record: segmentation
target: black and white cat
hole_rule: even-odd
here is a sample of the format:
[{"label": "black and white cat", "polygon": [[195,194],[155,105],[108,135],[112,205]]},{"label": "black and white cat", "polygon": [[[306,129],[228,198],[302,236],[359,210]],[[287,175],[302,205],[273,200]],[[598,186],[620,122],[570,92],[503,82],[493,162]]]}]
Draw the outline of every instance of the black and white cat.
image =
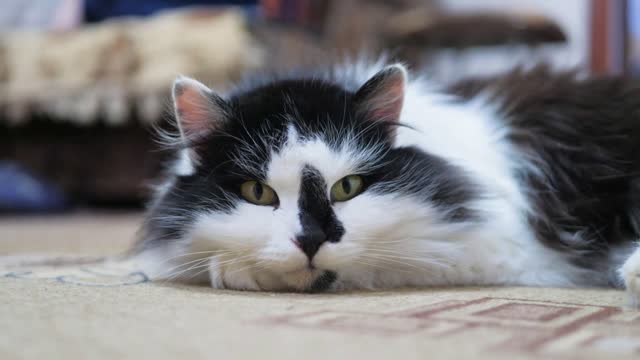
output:
[{"label": "black and white cat", "polygon": [[640,252],[636,243],[640,236],[640,88],[621,78],[585,78],[570,73],[554,74],[540,67],[529,71],[515,71],[494,79],[465,81],[449,88],[439,88],[424,79],[410,77],[403,65],[378,63],[337,66],[324,73],[276,77],[239,88],[223,96],[190,78],[178,77],[172,90],[179,133],[175,143],[178,158],[151,205],[136,251],[154,277],[206,280],[215,288],[280,291],[304,291],[446,285],[625,286],[636,301],[640,298]]}]

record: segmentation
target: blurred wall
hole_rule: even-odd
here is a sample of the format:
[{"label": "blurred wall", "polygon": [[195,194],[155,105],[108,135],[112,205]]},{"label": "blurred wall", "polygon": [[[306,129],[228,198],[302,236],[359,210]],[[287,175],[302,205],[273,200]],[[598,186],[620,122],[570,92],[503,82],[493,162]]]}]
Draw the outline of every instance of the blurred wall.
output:
[{"label": "blurred wall", "polygon": [[564,30],[569,40],[569,44],[546,54],[552,63],[563,66],[587,65],[589,50],[589,27],[590,1],[586,0],[500,0],[443,0],[442,4],[447,8],[454,11],[491,10],[520,12],[527,11],[541,13],[556,21]]}]

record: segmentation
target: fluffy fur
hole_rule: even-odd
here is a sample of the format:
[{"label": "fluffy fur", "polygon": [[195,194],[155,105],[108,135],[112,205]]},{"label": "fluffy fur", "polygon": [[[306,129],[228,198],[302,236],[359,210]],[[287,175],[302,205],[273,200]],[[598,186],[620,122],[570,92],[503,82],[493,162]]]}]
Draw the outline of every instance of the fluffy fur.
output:
[{"label": "fluffy fur", "polygon": [[[439,285],[626,286],[638,300],[640,257],[635,245],[639,230],[640,88],[620,78],[586,79],[568,73],[555,75],[543,68],[514,72],[495,79],[471,79],[448,88],[436,86],[421,78],[411,78],[401,64],[351,64],[323,72],[265,78],[220,96],[192,79],[179,78],[174,85],[174,103],[181,136],[175,138],[177,160],[153,201],[136,251],[154,276],[209,282],[213,287],[249,290],[304,291]],[[277,204],[261,207],[243,199],[239,185],[250,179],[270,186],[278,196]],[[333,201],[330,194],[332,185],[354,173],[364,179],[364,191],[348,201]]]}]

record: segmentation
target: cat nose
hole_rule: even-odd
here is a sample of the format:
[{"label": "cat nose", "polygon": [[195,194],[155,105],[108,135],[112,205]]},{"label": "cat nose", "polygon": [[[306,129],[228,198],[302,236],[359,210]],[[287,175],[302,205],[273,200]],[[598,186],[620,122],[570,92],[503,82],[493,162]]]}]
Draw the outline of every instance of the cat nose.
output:
[{"label": "cat nose", "polygon": [[308,230],[301,234],[296,236],[296,246],[308,257],[309,261],[311,261],[323,243],[326,242],[326,233],[318,228]]}]

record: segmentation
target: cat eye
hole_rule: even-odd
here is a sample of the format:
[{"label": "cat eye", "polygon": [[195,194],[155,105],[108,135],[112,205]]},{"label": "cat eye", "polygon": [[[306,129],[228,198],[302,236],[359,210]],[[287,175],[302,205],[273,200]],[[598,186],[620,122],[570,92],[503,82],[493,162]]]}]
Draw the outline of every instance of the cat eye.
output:
[{"label": "cat eye", "polygon": [[346,201],[352,199],[363,191],[364,183],[363,178],[358,175],[350,175],[343,178],[337,182],[333,185],[330,192],[332,201]]},{"label": "cat eye", "polygon": [[250,180],[252,181],[247,181],[241,184],[241,193],[242,197],[253,204],[265,206],[272,205],[276,204],[278,200],[277,196],[274,190],[269,186],[256,181]]}]

